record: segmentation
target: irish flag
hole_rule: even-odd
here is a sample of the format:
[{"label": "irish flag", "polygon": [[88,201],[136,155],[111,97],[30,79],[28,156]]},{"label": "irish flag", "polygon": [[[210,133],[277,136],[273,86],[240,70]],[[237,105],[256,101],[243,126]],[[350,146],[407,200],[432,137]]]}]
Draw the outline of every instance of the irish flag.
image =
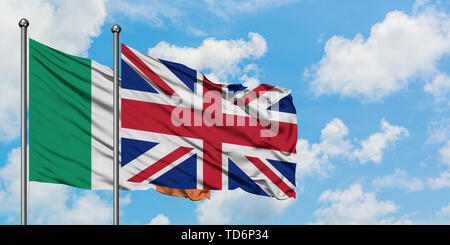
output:
[{"label": "irish flag", "polygon": [[[60,183],[84,189],[112,189],[113,179],[113,146],[113,71],[109,68],[89,59],[70,55],[44,45],[30,38],[29,43],[29,180],[50,183]],[[137,185],[131,182],[121,181],[121,188],[126,189],[146,189],[152,187],[148,185]]]}]

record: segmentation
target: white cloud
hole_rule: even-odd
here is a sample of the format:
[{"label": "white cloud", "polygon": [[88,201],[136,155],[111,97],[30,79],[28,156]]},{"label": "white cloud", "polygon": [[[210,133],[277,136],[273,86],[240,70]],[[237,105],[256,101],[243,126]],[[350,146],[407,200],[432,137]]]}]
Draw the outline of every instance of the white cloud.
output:
[{"label": "white cloud", "polygon": [[377,189],[388,187],[391,187],[403,189],[409,192],[419,191],[424,189],[424,185],[422,181],[420,179],[416,178],[410,178],[407,176],[407,172],[399,169],[396,169],[394,174],[381,177],[379,177],[373,180],[372,185]]},{"label": "white cloud", "polygon": [[20,171],[19,167],[20,155],[20,148],[16,149],[13,149],[8,155],[6,166],[0,169],[0,212],[6,214],[14,212],[19,212],[20,192],[20,179],[19,175]]},{"label": "white cloud", "polygon": [[259,69],[257,65],[253,63],[252,63],[245,66],[242,72],[244,74],[239,77],[240,82],[241,81],[242,81],[244,86],[249,87],[255,87],[262,82],[257,79],[257,78],[259,75]]},{"label": "white cloud", "polygon": [[[28,212],[30,224],[110,224],[112,220],[112,209],[111,204],[92,191],[85,191],[75,192],[74,189],[63,185],[31,182],[29,186],[29,201]],[[20,148],[16,148],[11,151],[8,156],[7,162],[4,167],[0,169],[0,215],[6,217],[6,223],[19,223],[20,211]]]},{"label": "white cloud", "polygon": [[335,191],[327,190],[320,195],[319,202],[329,204],[328,207],[317,209],[314,213],[317,224],[384,224],[397,224],[402,223],[406,224],[411,223],[407,218],[397,219],[393,217],[387,217],[398,211],[399,207],[392,201],[383,201],[377,200],[375,193],[371,192],[364,192],[360,184],[354,184],[345,190],[337,190]]},{"label": "white cloud", "polygon": [[369,161],[372,161],[376,163],[380,163],[383,156],[383,152],[389,144],[409,135],[408,129],[399,126],[391,125],[383,118],[381,121],[381,127],[382,131],[371,135],[366,139],[361,142],[361,148],[357,149],[353,152],[353,156],[359,159],[360,162],[364,164]]},{"label": "white cloud", "polygon": [[242,81],[244,86],[249,87],[255,87],[257,86],[262,82],[259,80],[255,77],[250,77],[246,74],[243,74],[240,78],[239,76],[239,80]]},{"label": "white cloud", "polygon": [[435,76],[431,82],[426,84],[424,88],[425,91],[431,94],[436,97],[440,100],[444,100],[445,99],[445,95],[449,93],[450,91],[450,78],[447,74],[441,73],[440,73]]},{"label": "white cloud", "polygon": [[[71,194],[70,198],[65,200],[65,203],[62,203],[60,209],[47,209],[42,208],[35,211],[38,214],[33,215],[36,219],[39,218],[43,220],[43,224],[110,224],[112,220],[112,208],[110,203],[103,199],[98,195],[92,192],[85,191],[78,195],[76,194]],[[42,190],[48,192],[48,184],[44,184]],[[45,212],[47,217],[43,216],[43,212]],[[33,202],[32,197],[29,202]],[[70,205],[66,204],[71,201]],[[48,199],[45,204],[48,204]]]},{"label": "white cloud", "polygon": [[261,221],[280,214],[295,202],[295,199],[279,200],[262,196],[259,196],[247,193],[239,189],[231,191],[227,191],[213,192],[211,198],[212,199],[202,201],[197,204],[197,218],[200,224],[209,224],[213,225],[224,224],[229,224],[237,222],[240,220],[256,220]]},{"label": "white cloud", "polygon": [[348,153],[351,149],[353,147],[350,141],[344,138],[348,135],[349,131],[345,124],[339,119],[335,118],[327,124],[321,132],[321,141],[319,146],[321,150],[325,155],[330,156],[344,155]]},{"label": "white cloud", "polygon": [[0,59],[0,71],[2,75],[0,95],[0,123],[2,126],[0,129],[0,141],[9,141],[14,139],[19,136],[20,128],[20,32],[18,25],[19,18],[25,17],[30,21],[29,32],[30,37],[60,50],[76,55],[87,55],[87,51],[92,41],[92,38],[100,34],[100,29],[104,22],[106,15],[104,0],[97,0],[93,1],[89,0],[77,1],[65,0],[61,1],[33,0],[24,1],[4,0],[0,2],[0,8],[3,12],[0,16],[0,26],[2,26],[2,37],[0,40],[0,53],[4,54]]},{"label": "white cloud", "polygon": [[378,100],[390,94],[406,88],[415,76],[436,73],[436,65],[443,55],[450,54],[450,18],[447,14],[429,6],[425,8],[417,6],[417,11],[411,15],[398,11],[389,12],[383,21],[372,26],[369,37],[365,39],[361,34],[357,34],[352,40],[341,36],[334,36],[328,40],[325,46],[325,54],[319,62],[305,71],[306,77],[311,77],[310,88],[315,95],[332,94],[339,94],[344,97],[352,97],[361,98],[365,101],[373,101]]},{"label": "white cloud", "polygon": [[450,203],[448,204],[447,205],[442,207],[441,209],[436,212],[437,217],[438,216],[441,216],[450,217]]},{"label": "white cloud", "polygon": [[311,176],[315,174],[320,176],[327,177],[327,172],[334,168],[334,167],[328,159],[328,157],[322,153],[319,144],[314,143],[310,145],[308,141],[304,139],[299,139],[297,143],[297,149],[298,161],[296,169],[296,174],[297,178],[302,178],[306,176]]},{"label": "white cloud", "polygon": [[204,0],[209,10],[218,16],[227,20],[229,20],[231,16],[233,16],[244,13],[247,14],[249,13],[252,14],[269,9],[271,9],[287,5],[291,3],[297,2],[300,0],[251,0],[247,1],[231,0]]},{"label": "white cloud", "polygon": [[447,187],[450,187],[450,170],[449,170],[442,172],[439,177],[433,178],[429,178],[428,180],[428,184],[431,189],[436,190],[434,189],[439,189]]},{"label": "white cloud", "polygon": [[302,139],[298,140],[297,149],[299,160],[297,166],[297,176],[301,178],[305,176],[316,174],[326,177],[328,171],[334,168],[334,167],[329,160],[332,157],[349,155],[348,154],[353,147],[350,141],[344,138],[348,135],[348,129],[340,119],[336,118],[328,123],[321,131],[320,142],[309,144],[308,140]]},{"label": "white cloud", "polygon": [[412,220],[410,220],[410,217],[415,215],[418,212],[414,212],[411,214],[407,214],[397,218],[398,217],[390,217],[383,219],[378,222],[379,225],[412,225],[414,224]]},{"label": "white cloud", "polygon": [[350,160],[357,159],[362,165],[370,161],[377,163],[381,162],[384,152],[390,144],[408,135],[408,131],[406,128],[389,124],[384,118],[381,121],[381,132],[376,132],[358,143],[362,146],[358,147],[347,138],[349,131],[347,127],[338,117],[329,122],[321,132],[320,142],[311,144],[305,139],[299,139],[297,145],[297,149],[299,160],[297,166],[297,176],[301,178],[305,176],[317,174],[321,176],[327,176],[327,171],[334,168],[331,159],[338,157]]},{"label": "white cloud", "polygon": [[168,217],[162,214],[159,214],[151,220],[149,224],[150,225],[170,225],[170,221]]},{"label": "white cloud", "polygon": [[[148,53],[153,56],[184,64],[194,69],[200,70],[204,73],[209,72],[206,76],[211,80],[217,79],[221,82],[227,82],[227,79],[243,76],[249,72],[253,72],[258,69],[255,64],[243,68],[240,64],[246,60],[253,60],[261,58],[267,51],[267,43],[263,36],[257,33],[252,32],[248,34],[248,41],[242,39],[232,40],[217,40],[214,38],[208,38],[203,41],[200,46],[196,48],[190,47],[180,47],[163,41],[159,43],[154,47],[149,49]],[[247,77],[241,77],[244,81],[249,79],[248,75]]]}]

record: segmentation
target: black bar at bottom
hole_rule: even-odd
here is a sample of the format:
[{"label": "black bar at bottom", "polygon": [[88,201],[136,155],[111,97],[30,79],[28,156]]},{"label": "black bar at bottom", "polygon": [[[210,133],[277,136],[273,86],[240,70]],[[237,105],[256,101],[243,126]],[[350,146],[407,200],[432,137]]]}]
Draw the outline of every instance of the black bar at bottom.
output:
[{"label": "black bar at bottom", "polygon": [[363,244],[369,242],[389,243],[393,241],[404,241],[408,240],[423,241],[429,244],[433,241],[448,241],[450,236],[450,226],[441,226],[435,225],[425,226],[421,225],[403,226],[386,225],[378,226],[320,226],[298,225],[228,225],[224,226],[200,225],[138,226],[133,225],[111,226],[78,226],[66,225],[58,226],[50,225],[32,226],[0,226],[0,234],[4,240],[9,236],[15,240],[20,239],[28,239],[44,241],[62,236],[64,242],[73,242],[77,241],[90,242],[112,240],[116,242],[135,243],[139,240],[143,244],[152,243],[156,241],[177,242],[176,244],[193,243],[221,244],[225,243],[229,244],[239,242],[262,244],[273,244],[278,241],[289,242],[289,244],[315,244],[322,241],[339,241]]}]

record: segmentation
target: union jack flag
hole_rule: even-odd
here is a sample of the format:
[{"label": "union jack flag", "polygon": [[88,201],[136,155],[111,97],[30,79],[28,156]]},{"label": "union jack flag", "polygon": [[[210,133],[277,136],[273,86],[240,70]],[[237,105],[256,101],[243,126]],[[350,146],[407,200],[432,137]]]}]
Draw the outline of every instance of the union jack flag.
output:
[{"label": "union jack flag", "polygon": [[239,84],[217,84],[209,81],[203,74],[184,65],[149,56],[122,44],[121,81],[121,163],[122,167],[121,178],[136,183],[151,183],[172,188],[188,189],[230,190],[240,188],[250,193],[284,199],[295,197],[296,144],[297,140],[297,119],[290,90],[265,84],[250,88]]}]

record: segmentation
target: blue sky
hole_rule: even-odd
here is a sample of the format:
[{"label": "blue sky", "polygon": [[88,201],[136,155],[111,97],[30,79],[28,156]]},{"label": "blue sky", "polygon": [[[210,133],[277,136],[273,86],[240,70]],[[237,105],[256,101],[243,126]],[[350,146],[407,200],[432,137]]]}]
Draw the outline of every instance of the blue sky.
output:
[{"label": "blue sky", "polygon": [[[64,1],[31,0],[22,2],[2,1],[0,23],[5,29],[5,37],[0,40],[1,48],[0,69],[3,75],[0,109],[0,191],[0,224],[19,224],[19,218],[19,114],[19,29],[16,24],[22,16],[30,20],[30,37],[64,51],[93,59],[105,65],[112,66],[112,24],[117,23],[122,26],[121,41],[137,50],[188,65],[201,71],[215,81],[252,84],[267,83],[291,89],[298,115],[298,131],[297,200],[281,201],[255,196],[239,191],[213,192],[211,200],[196,202],[160,194],[152,190],[144,191],[121,192],[121,224],[406,224],[450,224],[450,116],[449,112],[450,72],[450,5],[444,1],[409,0],[387,1],[376,0],[360,1],[305,0],[195,1],[87,1],[83,4]],[[61,185],[30,183],[30,224],[110,224],[112,220],[112,193],[107,191],[82,191]]]}]

